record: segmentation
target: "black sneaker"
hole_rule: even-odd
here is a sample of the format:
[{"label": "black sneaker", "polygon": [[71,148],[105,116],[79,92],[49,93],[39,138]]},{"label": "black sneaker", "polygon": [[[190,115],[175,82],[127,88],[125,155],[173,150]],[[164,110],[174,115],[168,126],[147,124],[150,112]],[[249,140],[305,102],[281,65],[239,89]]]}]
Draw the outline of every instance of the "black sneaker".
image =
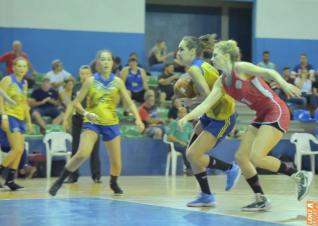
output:
[{"label": "black sneaker", "polygon": [[73,175],[69,176],[68,181],[67,179],[64,183],[72,184],[73,183],[77,183],[78,179],[78,177],[76,176],[71,176]]},{"label": "black sneaker", "polygon": [[292,177],[295,181],[297,186],[297,197],[298,201],[301,201],[309,192],[312,182],[313,174],[312,172],[302,171],[298,171],[298,172],[293,174]]},{"label": "black sneaker", "polygon": [[112,183],[111,182],[110,187],[113,191],[115,196],[116,195],[123,195],[123,191],[122,190],[118,185],[117,183]]},{"label": "black sneaker", "polygon": [[53,196],[55,196],[58,191],[61,187],[63,183],[64,182],[62,182],[58,179],[57,179],[50,188],[49,190],[49,194]]},{"label": "black sneaker", "polygon": [[12,191],[23,190],[21,189],[25,188],[17,184],[13,181],[9,181],[11,182],[7,182],[4,184],[4,188],[10,189]]},{"label": "black sneaker", "polygon": [[255,194],[255,201],[252,203],[246,206],[242,207],[242,211],[253,212],[263,211],[267,211],[271,209],[271,205],[270,201],[262,194],[259,193]]},{"label": "black sneaker", "polygon": [[93,182],[96,183],[102,183],[101,179],[99,178],[92,178]]}]

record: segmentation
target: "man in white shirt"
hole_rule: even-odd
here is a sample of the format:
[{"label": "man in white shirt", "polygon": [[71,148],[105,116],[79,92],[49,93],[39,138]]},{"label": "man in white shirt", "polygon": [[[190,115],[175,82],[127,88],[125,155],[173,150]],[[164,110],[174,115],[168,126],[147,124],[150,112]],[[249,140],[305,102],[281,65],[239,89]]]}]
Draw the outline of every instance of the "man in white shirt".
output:
[{"label": "man in white shirt", "polygon": [[47,73],[46,75],[47,79],[48,77],[53,88],[59,91],[61,91],[62,88],[64,84],[64,81],[70,77],[71,75],[70,73],[64,70],[62,62],[58,59],[52,61],[52,70]]}]

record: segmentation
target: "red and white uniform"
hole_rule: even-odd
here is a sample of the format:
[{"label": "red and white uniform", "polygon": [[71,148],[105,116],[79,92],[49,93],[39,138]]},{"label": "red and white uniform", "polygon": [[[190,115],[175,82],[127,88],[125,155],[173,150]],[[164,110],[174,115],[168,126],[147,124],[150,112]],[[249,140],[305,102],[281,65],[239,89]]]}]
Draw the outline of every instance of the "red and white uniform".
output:
[{"label": "red and white uniform", "polygon": [[236,100],[242,103],[247,104],[250,109],[256,111],[256,118],[254,118],[253,123],[261,124],[265,125],[268,124],[277,123],[282,130],[286,132],[289,126],[290,120],[290,115],[289,110],[285,102],[281,100],[277,94],[269,87],[265,81],[260,78],[255,76],[255,77],[249,80],[243,80],[239,78],[237,73],[234,70],[232,73],[232,80],[230,85],[226,85],[226,77],[223,73],[222,80],[223,86],[226,92]]}]

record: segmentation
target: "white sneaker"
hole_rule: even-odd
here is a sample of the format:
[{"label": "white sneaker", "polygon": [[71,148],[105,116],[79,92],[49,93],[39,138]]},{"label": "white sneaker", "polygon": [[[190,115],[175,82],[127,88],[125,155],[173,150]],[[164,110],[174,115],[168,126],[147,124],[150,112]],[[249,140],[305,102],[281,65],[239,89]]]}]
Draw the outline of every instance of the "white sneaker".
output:
[{"label": "white sneaker", "polygon": [[303,200],[306,195],[308,194],[311,187],[313,177],[313,173],[312,172],[304,171],[298,171],[298,172],[293,174],[291,177],[295,180],[297,187],[296,186],[297,197],[298,201],[299,201]]}]

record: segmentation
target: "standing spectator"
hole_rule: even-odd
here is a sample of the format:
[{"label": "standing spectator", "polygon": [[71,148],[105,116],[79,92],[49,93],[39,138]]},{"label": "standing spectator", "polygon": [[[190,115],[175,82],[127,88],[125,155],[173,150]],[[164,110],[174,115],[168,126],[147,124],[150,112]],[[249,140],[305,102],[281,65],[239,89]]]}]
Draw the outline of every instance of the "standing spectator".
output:
[{"label": "standing spectator", "polygon": [[309,73],[309,79],[313,81],[315,81],[314,73],[315,71],[313,65],[312,65],[308,63],[308,59],[306,54],[301,54],[300,57],[300,63],[298,64],[293,68],[292,75],[299,76],[305,68]]},{"label": "standing spectator", "polygon": [[164,101],[167,100],[171,100],[171,99],[174,94],[174,85],[176,81],[178,78],[178,76],[174,74],[174,65],[171,63],[167,63],[164,67],[163,74],[159,76],[158,80],[159,86],[158,85],[159,92],[159,96],[160,104],[163,105]]},{"label": "standing spectator", "polygon": [[43,133],[45,129],[46,124],[42,117],[46,116],[50,117],[53,119],[52,123],[55,124],[61,124],[63,119],[63,113],[59,108],[59,97],[57,91],[51,88],[51,84],[49,78],[44,78],[42,82],[41,87],[33,91],[29,100],[30,105],[33,109],[32,110],[32,115],[37,123],[40,127]]},{"label": "standing spectator", "polygon": [[22,51],[22,44],[19,40],[15,40],[12,44],[12,51],[7,52],[0,56],[0,62],[2,62],[6,64],[6,70],[8,75],[13,74],[13,63],[16,58],[21,57],[25,58],[27,60],[29,69],[32,71],[32,75],[34,75],[37,73],[35,69],[33,68],[31,63],[30,62],[26,53]]},{"label": "standing spectator", "polygon": [[27,60],[28,64],[28,68],[31,70],[32,74],[32,76],[31,77],[27,75],[23,78],[28,81],[28,87],[32,87],[34,85],[35,81],[34,77],[35,77],[37,73],[35,69],[33,67],[31,63],[28,58],[28,55],[24,52],[22,50],[22,44],[19,40],[15,40],[12,44],[12,51],[7,52],[0,56],[0,62],[2,62],[6,64],[6,71],[7,75],[9,75],[13,74],[13,63],[16,58],[21,57],[22,57]]},{"label": "standing spectator", "polygon": [[[183,128],[180,128],[177,124],[177,120],[172,120],[169,126],[168,139],[170,141],[174,143],[175,150],[181,153],[183,158],[184,163],[186,167],[186,169],[185,173],[190,176],[193,174],[191,168],[191,166],[189,162],[186,157],[186,149],[192,133],[192,124],[188,122],[186,124]],[[184,107],[179,107],[178,112],[178,119],[180,119],[184,117],[187,113],[187,109]]]},{"label": "standing spectator", "polygon": [[65,70],[64,69],[62,62],[58,59],[56,59],[52,61],[52,70],[47,73],[46,76],[49,80],[50,81],[53,88],[57,90],[61,91],[64,84],[64,81],[70,77],[71,75],[70,73]]}]

